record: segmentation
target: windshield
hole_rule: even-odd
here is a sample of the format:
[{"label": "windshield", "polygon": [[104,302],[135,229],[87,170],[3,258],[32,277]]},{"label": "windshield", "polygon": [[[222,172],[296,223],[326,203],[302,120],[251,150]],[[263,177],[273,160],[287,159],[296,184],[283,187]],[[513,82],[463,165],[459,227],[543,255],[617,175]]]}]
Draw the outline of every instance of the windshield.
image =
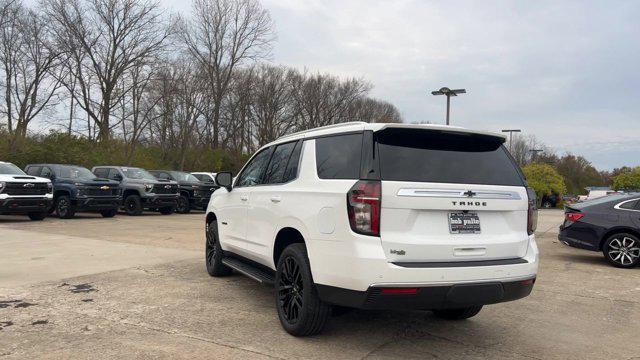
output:
[{"label": "windshield", "polygon": [[380,131],[375,134],[379,151],[381,180],[420,182],[475,184],[517,186],[523,186],[524,183],[519,171],[502,145],[503,139],[492,136],[442,131],[391,128]]},{"label": "windshield", "polygon": [[194,176],[194,175],[184,172],[175,171],[171,171],[171,175],[178,181],[185,182],[199,182],[199,179]]},{"label": "windshield", "polygon": [[13,175],[26,175],[22,170],[15,165],[10,163],[0,163],[0,174]]},{"label": "windshield", "polygon": [[123,168],[121,169],[125,177],[132,179],[158,180],[152,175],[152,174],[143,169],[127,167],[128,168]]},{"label": "windshield", "polygon": [[58,170],[58,176],[62,178],[73,179],[88,180],[92,180],[97,178],[91,171],[86,168],[78,166],[61,166]]}]

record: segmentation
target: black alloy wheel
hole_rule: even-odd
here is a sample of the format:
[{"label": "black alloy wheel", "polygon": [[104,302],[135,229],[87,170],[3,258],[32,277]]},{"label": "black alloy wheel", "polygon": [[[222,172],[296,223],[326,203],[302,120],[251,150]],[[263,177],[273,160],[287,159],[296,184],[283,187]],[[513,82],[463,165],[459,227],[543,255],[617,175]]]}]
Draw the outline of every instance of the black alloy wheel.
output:
[{"label": "black alloy wheel", "polygon": [[68,219],[73,217],[75,213],[74,207],[69,197],[65,195],[57,197],[56,204],[56,212],[59,218],[64,219]]},{"label": "black alloy wheel", "polygon": [[318,295],[312,276],[306,249],[304,243],[295,243],[286,247],[277,262],[276,279],[275,285],[276,289],[276,306],[279,319],[283,328],[290,334],[296,336],[306,336],[318,334],[322,331],[332,311],[331,305],[323,302]]},{"label": "black alloy wheel", "polygon": [[176,210],[176,212],[182,214],[186,214],[190,212],[190,206],[189,201],[187,197],[183,195],[180,195],[177,201]]},{"label": "black alloy wheel", "polygon": [[283,311],[282,312],[284,317],[289,323],[294,324],[298,322],[302,310],[304,285],[299,265],[293,257],[288,257],[284,259],[283,267],[278,284],[278,302]]},{"label": "black alloy wheel", "polygon": [[232,273],[232,269],[222,263],[223,253],[218,240],[217,221],[214,219],[205,226],[206,241],[205,258],[207,271],[210,276],[217,277],[228,275]]},{"label": "black alloy wheel", "polygon": [[142,213],[142,206],[140,197],[136,195],[130,195],[126,197],[124,204],[124,208],[127,215],[134,216],[141,215]]}]

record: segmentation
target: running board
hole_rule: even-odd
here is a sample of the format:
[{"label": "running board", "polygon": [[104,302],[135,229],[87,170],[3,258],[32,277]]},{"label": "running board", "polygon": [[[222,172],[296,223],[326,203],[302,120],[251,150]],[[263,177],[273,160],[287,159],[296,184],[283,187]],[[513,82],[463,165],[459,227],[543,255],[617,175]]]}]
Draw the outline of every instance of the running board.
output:
[{"label": "running board", "polygon": [[244,275],[252,279],[257,281],[263,285],[273,287],[275,283],[275,278],[274,274],[267,271],[242,260],[235,258],[230,257],[222,258],[222,263],[227,266]]}]

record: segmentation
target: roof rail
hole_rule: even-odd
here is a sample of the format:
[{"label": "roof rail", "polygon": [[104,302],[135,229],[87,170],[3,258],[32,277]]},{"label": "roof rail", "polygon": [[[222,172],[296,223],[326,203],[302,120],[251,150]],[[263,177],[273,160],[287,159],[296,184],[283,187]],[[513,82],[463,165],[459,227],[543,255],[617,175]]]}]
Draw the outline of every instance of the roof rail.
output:
[{"label": "roof rail", "polygon": [[358,121],[353,121],[355,122],[350,122],[338,123],[324,126],[300,131],[294,133],[288,134],[281,136],[276,140],[278,140],[303,134],[315,131],[320,130],[335,128],[346,126],[355,125],[362,125],[367,124],[366,122]]}]

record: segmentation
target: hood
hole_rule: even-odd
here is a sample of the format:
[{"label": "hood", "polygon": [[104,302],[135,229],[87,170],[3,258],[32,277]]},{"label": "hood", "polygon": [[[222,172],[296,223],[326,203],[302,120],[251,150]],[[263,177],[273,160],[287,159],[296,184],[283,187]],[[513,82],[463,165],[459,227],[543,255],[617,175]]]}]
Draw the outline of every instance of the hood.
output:
[{"label": "hood", "polygon": [[128,184],[129,183],[138,184],[151,184],[155,185],[158,184],[162,184],[177,185],[177,182],[170,180],[164,180],[156,179],[152,180],[148,179],[127,179]]},{"label": "hood", "polygon": [[0,174],[0,181],[6,182],[29,183],[29,182],[34,183],[51,183],[50,179],[39,177],[27,175],[14,175]]},{"label": "hood", "polygon": [[200,187],[204,184],[202,182],[198,181],[178,181],[178,184],[181,186],[199,187]]},{"label": "hood", "polygon": [[61,182],[67,183],[80,184],[86,186],[102,186],[106,185],[114,187],[116,187],[120,184],[116,181],[110,180],[111,179],[98,178],[90,180],[83,180],[63,178],[59,178],[60,183]]}]

